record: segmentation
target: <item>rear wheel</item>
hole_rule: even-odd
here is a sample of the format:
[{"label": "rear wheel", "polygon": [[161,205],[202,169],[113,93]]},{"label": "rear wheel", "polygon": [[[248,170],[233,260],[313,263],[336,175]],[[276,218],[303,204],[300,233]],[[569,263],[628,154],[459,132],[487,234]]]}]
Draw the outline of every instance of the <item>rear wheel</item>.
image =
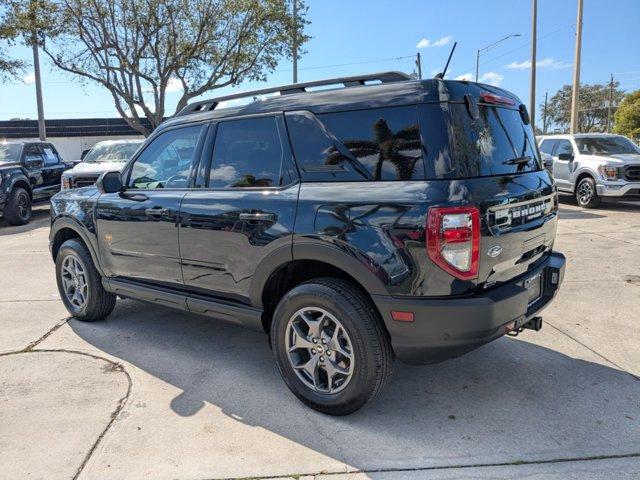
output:
[{"label": "rear wheel", "polygon": [[578,205],[585,208],[595,208],[600,202],[597,193],[595,182],[591,177],[583,177],[577,185],[575,195]]},{"label": "rear wheel", "polygon": [[7,223],[12,226],[23,225],[29,223],[31,216],[31,199],[28,192],[24,189],[16,186],[11,192],[4,209],[4,216]]},{"label": "rear wheel", "polygon": [[102,319],[110,314],[115,306],[116,296],[103,289],[100,275],[94,266],[93,261],[85,245],[75,239],[71,239],[64,242],[60,248],[56,258],[56,275],[59,292],[62,300],[69,313],[79,320],[86,321],[94,321]]},{"label": "rear wheel", "polygon": [[378,316],[370,302],[361,292],[343,280],[325,278],[311,281],[297,286],[285,295],[276,308],[271,328],[272,343],[277,364],[284,381],[294,394],[307,405],[321,412],[333,415],[345,415],[356,411],[378,395],[391,375],[393,355],[389,340]]}]

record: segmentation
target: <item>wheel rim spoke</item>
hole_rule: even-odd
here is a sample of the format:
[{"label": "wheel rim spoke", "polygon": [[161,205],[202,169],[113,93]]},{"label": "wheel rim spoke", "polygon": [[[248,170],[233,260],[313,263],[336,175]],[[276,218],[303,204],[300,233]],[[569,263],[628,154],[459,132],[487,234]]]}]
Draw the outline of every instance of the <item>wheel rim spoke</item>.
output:
[{"label": "wheel rim spoke", "polygon": [[326,394],[334,394],[344,389],[352,377],[354,369],[354,357],[352,353],[352,343],[345,328],[334,315],[319,307],[310,307],[299,310],[291,317],[288,323],[286,333],[286,349],[289,361],[297,377],[308,387],[316,391]]},{"label": "wheel rim spoke", "polygon": [[84,267],[80,261],[72,255],[68,255],[63,261],[61,272],[61,277],[62,289],[68,302],[75,307],[82,308],[86,303],[88,295],[88,285]]}]

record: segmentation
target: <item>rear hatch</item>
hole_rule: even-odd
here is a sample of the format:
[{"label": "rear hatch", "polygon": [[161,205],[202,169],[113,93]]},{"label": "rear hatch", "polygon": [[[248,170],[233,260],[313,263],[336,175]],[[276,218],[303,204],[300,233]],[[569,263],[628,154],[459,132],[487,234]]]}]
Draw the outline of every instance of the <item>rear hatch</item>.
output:
[{"label": "rear hatch", "polygon": [[[448,101],[435,104],[423,105],[422,129],[432,134],[440,131],[439,145],[430,144],[428,168],[430,178],[451,179],[455,189],[449,199],[450,205],[473,205],[479,210],[478,227],[480,231],[479,238],[469,235],[469,246],[474,240],[477,259],[474,275],[457,275],[455,271],[449,272],[465,282],[457,282],[457,293],[474,290],[483,290],[506,282],[527,272],[550,253],[555,237],[557,222],[557,196],[553,179],[543,167],[526,110],[518,98],[503,90],[484,85],[456,82],[445,82],[450,87]],[[464,235],[454,231],[449,237],[464,246]],[[457,218],[454,223],[459,226]]]}]

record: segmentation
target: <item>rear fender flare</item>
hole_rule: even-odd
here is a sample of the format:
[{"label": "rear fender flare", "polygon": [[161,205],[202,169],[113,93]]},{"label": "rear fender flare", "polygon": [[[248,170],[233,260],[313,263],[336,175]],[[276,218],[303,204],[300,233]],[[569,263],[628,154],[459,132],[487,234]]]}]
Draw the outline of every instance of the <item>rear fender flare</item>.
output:
[{"label": "rear fender flare", "polygon": [[87,247],[92,258],[95,266],[101,276],[105,277],[105,274],[100,262],[97,253],[97,241],[94,235],[89,234],[84,226],[74,219],[70,217],[61,217],[54,221],[51,228],[49,238],[51,252],[53,257],[52,247],[54,239],[59,231],[66,228],[74,231],[80,237]]}]

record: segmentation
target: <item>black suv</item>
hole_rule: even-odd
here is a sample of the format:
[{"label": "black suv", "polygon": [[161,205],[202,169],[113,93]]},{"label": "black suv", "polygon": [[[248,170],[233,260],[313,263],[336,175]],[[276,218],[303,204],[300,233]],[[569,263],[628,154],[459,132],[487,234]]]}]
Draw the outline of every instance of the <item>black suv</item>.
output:
[{"label": "black suv", "polygon": [[1,142],[0,147],[0,211],[9,225],[20,225],[27,224],[31,217],[31,207],[34,202],[46,200],[59,191],[62,172],[70,168],[62,159],[53,145],[45,142]]},{"label": "black suv", "polygon": [[[257,100],[242,106],[218,108],[223,101],[236,100],[240,94],[194,103],[156,129],[122,172],[105,172],[94,187],[62,192],[52,199],[50,244],[62,299],[71,314],[82,321],[100,320],[112,311],[117,296],[149,301],[268,332],[278,367],[286,384],[307,406],[336,416],[353,412],[377,395],[389,378],[394,356],[409,364],[433,363],[463,354],[501,336],[541,327],[540,310],[552,300],[563,279],[565,258],[552,250],[557,226],[557,194],[552,178],[542,166],[526,109],[516,96],[490,85],[437,79],[420,81],[395,72],[293,85],[244,94]],[[343,88],[318,90],[336,83]]]}]

